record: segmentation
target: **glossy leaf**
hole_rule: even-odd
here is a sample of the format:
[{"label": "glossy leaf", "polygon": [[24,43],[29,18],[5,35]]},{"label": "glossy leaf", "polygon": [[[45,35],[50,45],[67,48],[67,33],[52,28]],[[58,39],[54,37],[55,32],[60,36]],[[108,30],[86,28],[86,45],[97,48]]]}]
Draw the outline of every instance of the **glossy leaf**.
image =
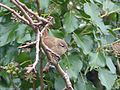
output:
[{"label": "glossy leaf", "polygon": [[64,28],[66,33],[71,33],[76,30],[74,29],[77,29],[78,27],[78,22],[77,17],[76,19],[74,12],[73,14],[71,10],[70,12],[65,13],[63,23],[63,28]]},{"label": "glossy leaf", "polygon": [[108,27],[104,25],[103,21],[100,17],[99,14],[100,16],[100,11],[97,5],[92,3],[85,3],[84,6],[84,10],[86,13],[87,14],[91,17],[91,22],[92,20],[93,24],[100,28],[100,29],[104,34],[108,34],[108,29],[107,31]]},{"label": "glossy leaf", "polygon": [[[78,35],[74,33],[73,36],[74,39],[77,44],[78,47],[82,48],[83,52],[86,54],[90,53],[92,46],[92,44],[93,42],[89,36],[81,36],[79,35],[78,37]],[[88,43],[89,43],[89,44],[88,45]]]},{"label": "glossy leaf", "polygon": [[66,67],[65,66],[64,64],[63,64],[63,68],[64,67],[67,68],[66,70],[70,78],[75,79],[76,79],[79,74],[80,70],[82,69],[83,65],[82,61],[80,59],[79,55],[75,54],[77,53],[74,53],[70,54],[70,55],[65,57],[63,61],[62,59],[62,63],[63,63],[67,62],[66,63]]},{"label": "glossy leaf", "polygon": [[47,10],[48,11],[49,0],[43,1],[45,0],[39,0],[40,6],[42,7],[39,7],[43,10]]},{"label": "glossy leaf", "polygon": [[56,77],[55,80],[55,90],[61,90],[65,88],[64,84],[65,86],[65,84],[63,80],[64,79],[59,78],[61,77]]},{"label": "glossy leaf", "polygon": [[75,88],[75,90],[98,90],[89,82],[87,82],[85,78],[83,77],[85,76],[80,76],[79,74],[78,79],[74,86]]},{"label": "glossy leaf", "polygon": [[93,68],[104,67],[106,63],[105,57],[103,53],[99,52],[95,53],[90,53],[90,58],[89,65]]},{"label": "glossy leaf", "polygon": [[98,71],[98,75],[101,82],[106,88],[106,90],[111,90],[113,85],[114,84],[116,79],[117,79],[117,75],[116,75],[105,69],[101,69]]}]

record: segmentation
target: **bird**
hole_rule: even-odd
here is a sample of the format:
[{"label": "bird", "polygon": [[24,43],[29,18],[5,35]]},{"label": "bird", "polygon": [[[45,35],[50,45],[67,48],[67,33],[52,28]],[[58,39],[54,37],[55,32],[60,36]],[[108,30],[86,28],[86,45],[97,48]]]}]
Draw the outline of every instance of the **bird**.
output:
[{"label": "bird", "polygon": [[45,45],[55,53],[60,56],[63,56],[61,55],[66,54],[64,53],[68,51],[68,46],[66,42],[65,41],[65,40],[51,36],[47,36],[43,38],[43,41]]},{"label": "bird", "polygon": [[[51,54],[53,61],[54,59],[56,63],[60,61],[60,57],[68,51],[68,46],[66,42],[65,41],[65,40],[55,37],[51,36],[47,35],[49,36],[45,36],[43,39],[44,44],[46,45],[49,50],[46,52],[50,52],[50,56]],[[54,63],[52,62],[53,63],[47,62],[46,66],[44,67],[43,72],[48,72],[50,68],[54,68],[54,66],[50,64]]]},{"label": "bird", "polygon": [[65,40],[58,38],[54,36],[50,36],[48,32],[48,29],[46,29],[43,33],[43,39],[42,39],[44,44],[47,46],[50,51],[54,52],[54,54],[55,54],[59,57],[60,57],[68,51],[68,46],[66,42],[65,41]]}]

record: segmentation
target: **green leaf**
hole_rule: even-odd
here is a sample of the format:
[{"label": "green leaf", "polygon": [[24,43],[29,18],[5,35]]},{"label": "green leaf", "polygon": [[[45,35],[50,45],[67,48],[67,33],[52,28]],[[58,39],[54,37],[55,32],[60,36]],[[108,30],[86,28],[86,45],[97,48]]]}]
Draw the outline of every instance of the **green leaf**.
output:
[{"label": "green leaf", "polygon": [[119,12],[120,10],[120,6],[117,5],[109,0],[104,0],[103,3],[103,10],[109,12],[107,13]]},{"label": "green leaf", "polygon": [[[81,36],[79,35],[78,37],[78,35],[74,33],[73,36],[74,39],[77,44],[78,47],[82,48],[82,49],[84,53],[85,54],[91,53],[90,52],[92,48],[92,43],[93,43],[92,39],[88,36]],[[88,45],[88,43],[89,43],[89,44]]]},{"label": "green leaf", "polygon": [[24,24],[20,24],[18,28],[16,30],[17,34],[16,35],[18,44],[19,43],[24,43],[26,41],[30,41],[31,39],[30,33],[29,33],[27,29],[28,27],[28,26]]},{"label": "green leaf", "polygon": [[6,0],[1,0],[0,2],[1,2],[10,7],[15,7],[15,5],[13,5],[10,1]]},{"label": "green leaf", "polygon": [[84,5],[84,9],[85,13],[89,15],[90,16],[93,23],[95,25],[100,28],[100,29],[104,34],[108,34],[108,29],[107,31],[108,27],[104,25],[103,21],[100,17],[100,15],[99,17],[100,13],[99,6],[98,8],[96,4],[89,3],[85,3]]},{"label": "green leaf", "polygon": [[1,60],[4,66],[5,65],[9,63],[13,60],[14,60],[15,56],[16,58],[18,53],[17,52],[17,48],[16,47],[8,46],[10,47],[6,48],[6,51],[4,56]]},{"label": "green leaf", "polygon": [[116,69],[115,66],[112,61],[110,57],[106,56],[106,62],[107,66],[114,75],[116,73]]},{"label": "green leaf", "polygon": [[18,57],[19,62],[20,61],[29,60],[30,58],[29,57],[29,53],[25,52],[21,52]]},{"label": "green leaf", "polygon": [[50,30],[49,33],[51,36],[55,36],[55,37],[63,39],[64,37],[64,33],[62,31],[58,30]]},{"label": "green leaf", "polygon": [[91,84],[93,83],[88,82],[84,77],[79,75],[78,79],[74,86],[75,90],[96,90],[96,88]]},{"label": "green leaf", "polygon": [[55,90],[63,90],[64,87],[65,89],[65,84],[62,78],[61,77],[57,77],[56,76],[55,81],[54,87],[55,85]]},{"label": "green leaf", "polygon": [[64,16],[63,24],[63,28],[64,28],[66,33],[70,33],[74,31],[74,30],[78,28],[78,21],[75,16],[74,13],[70,12],[67,12]]},{"label": "green leaf", "polygon": [[[3,87],[7,87],[6,88],[10,86],[10,82],[9,77],[6,72],[7,71],[1,70],[0,73],[1,80],[0,81],[0,90],[2,86]],[[3,90],[4,90],[4,89],[3,88]]]},{"label": "green leaf", "polygon": [[[77,77],[79,73],[83,66],[83,64],[80,59],[79,55],[75,54],[77,53],[73,53],[68,56],[66,56],[65,60],[62,60],[63,62],[69,64],[67,65],[66,66],[67,70],[66,70],[70,78],[74,79],[74,81]],[[68,61],[68,62],[67,63],[67,61]]]},{"label": "green leaf", "polygon": [[90,53],[89,56],[90,54],[90,58],[89,65],[93,68],[104,67],[106,63],[105,61],[105,57],[103,53],[99,52],[95,53]]},{"label": "green leaf", "polygon": [[116,78],[117,80],[117,75],[116,75],[105,69],[101,69],[98,71],[98,75],[100,80],[103,86],[104,85],[106,88],[106,90],[111,90],[113,85],[114,85]]},{"label": "green leaf", "polygon": [[5,45],[9,43],[10,42],[7,42],[8,37],[9,33],[9,32],[5,33],[4,34],[0,36],[0,47]]},{"label": "green leaf", "polygon": [[18,25],[19,24],[10,22],[5,25],[0,25],[1,26],[0,30],[1,28],[0,32],[1,30],[0,35],[0,47],[5,45],[15,40],[16,36],[15,33],[16,35],[15,30],[18,26]]},{"label": "green leaf", "polygon": [[40,5],[42,10],[44,10],[48,11],[49,0],[44,0],[46,1],[43,0],[39,0]]}]

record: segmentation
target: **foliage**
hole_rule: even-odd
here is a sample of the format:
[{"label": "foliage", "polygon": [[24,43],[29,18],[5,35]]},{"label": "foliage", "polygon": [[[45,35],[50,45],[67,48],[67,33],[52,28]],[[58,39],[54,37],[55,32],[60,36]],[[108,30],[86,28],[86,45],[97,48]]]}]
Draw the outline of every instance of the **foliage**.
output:
[{"label": "foliage", "polygon": [[[120,89],[120,73],[119,52],[120,48],[119,45],[119,41],[120,19],[120,4],[119,0],[44,0],[40,0],[41,12],[42,17],[53,16],[54,18],[54,25],[49,29],[50,35],[60,38],[65,39],[69,46],[69,51],[66,55],[62,57],[60,63],[62,67],[67,72],[70,77],[75,90],[104,90],[102,89],[111,90],[115,90]],[[28,90],[32,88],[35,84],[36,90],[40,88],[40,85],[39,72],[35,77],[30,77],[29,74],[30,79],[32,78],[37,78],[32,82],[24,80],[26,76],[24,73],[24,68],[35,60],[35,50],[33,46],[30,50],[21,50],[17,48],[19,46],[24,43],[28,41],[32,41],[35,39],[35,35],[31,28],[23,23],[18,21],[12,20],[12,14],[7,10],[1,7],[0,8],[0,66],[1,64],[0,71],[0,89],[4,90],[5,89],[16,88],[14,89]],[[44,74],[44,81],[46,90],[60,90],[64,88],[64,84],[58,73],[55,69],[51,69],[50,72]],[[36,7],[34,0],[19,0],[24,3],[35,12],[37,12]],[[3,3],[17,10],[17,8],[8,1],[10,0],[0,0]],[[118,54],[113,48],[114,43],[118,44],[117,51],[118,49]],[[12,64],[13,68],[7,68]],[[17,63],[19,65],[13,65],[13,63]],[[37,70],[39,71],[39,64]],[[43,59],[46,60],[46,58]]]}]

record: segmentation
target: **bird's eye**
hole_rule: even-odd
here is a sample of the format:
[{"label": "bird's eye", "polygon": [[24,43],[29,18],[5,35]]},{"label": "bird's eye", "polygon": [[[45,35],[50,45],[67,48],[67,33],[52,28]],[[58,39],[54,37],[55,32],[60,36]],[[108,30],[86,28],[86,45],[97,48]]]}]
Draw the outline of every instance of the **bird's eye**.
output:
[{"label": "bird's eye", "polygon": [[63,45],[61,45],[61,47],[66,47]]},{"label": "bird's eye", "polygon": [[64,47],[66,46],[62,44],[62,43],[58,44],[62,47]]}]

